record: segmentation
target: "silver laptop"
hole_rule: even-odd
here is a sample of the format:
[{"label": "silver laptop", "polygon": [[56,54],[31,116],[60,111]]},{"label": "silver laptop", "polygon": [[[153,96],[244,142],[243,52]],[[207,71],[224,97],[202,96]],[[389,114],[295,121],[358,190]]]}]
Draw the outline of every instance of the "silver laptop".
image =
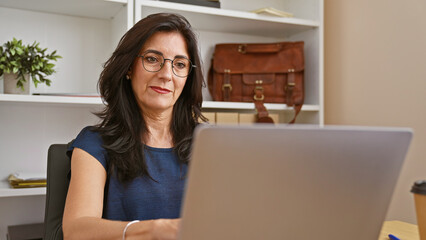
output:
[{"label": "silver laptop", "polygon": [[312,126],[263,125],[252,126],[204,126],[197,128],[182,211],[182,225],[179,237],[183,240],[273,240],[277,239],[306,240],[377,240],[385,217],[390,200],[412,137],[411,129],[399,128],[344,127],[333,126],[319,127]]}]

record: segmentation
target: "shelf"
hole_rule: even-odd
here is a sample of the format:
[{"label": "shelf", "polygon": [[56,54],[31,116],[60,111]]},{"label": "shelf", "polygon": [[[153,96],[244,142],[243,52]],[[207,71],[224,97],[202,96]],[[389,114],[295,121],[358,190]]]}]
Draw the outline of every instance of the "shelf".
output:
[{"label": "shelf", "polygon": [[[254,110],[255,108],[254,103],[238,102],[230,102],[210,101],[203,101],[202,105],[203,109],[228,109],[249,110]],[[269,110],[292,110],[293,108],[294,107],[289,107],[285,104],[265,103],[265,107]],[[302,107],[302,111],[319,111],[319,108],[320,109],[318,105],[303,105]]]},{"label": "shelf", "polygon": [[[215,8],[176,3],[147,0],[136,0],[135,7],[136,21],[150,14],[161,12],[171,12],[180,14],[186,17],[195,29],[199,30],[245,34],[259,36],[267,36],[280,38],[319,27],[320,23],[317,21],[295,18],[286,18],[261,15],[255,13]],[[142,14],[141,14],[137,7],[142,7]]]},{"label": "shelf", "polygon": [[71,0],[73,1],[67,0],[0,0],[0,7],[13,8],[34,11],[45,12],[49,13],[69,15],[74,16],[94,18],[105,19],[110,19],[114,17],[120,10],[123,6],[127,4],[127,0]]},{"label": "shelf", "polygon": [[103,105],[102,101],[100,97],[83,97],[61,96],[48,96],[28,95],[6,94],[0,94],[0,103],[3,102],[29,103],[37,103],[56,104],[60,104],[83,105]]},{"label": "shelf", "polygon": [[1,181],[0,184],[0,198],[7,197],[16,197],[29,196],[46,195],[46,187],[34,188],[14,189],[10,187],[7,181]]},{"label": "shelf", "polygon": [[[59,96],[18,95],[12,94],[0,94],[0,103],[4,102],[15,103],[28,103],[51,104],[56,104],[79,105],[103,105],[101,98],[97,97],[81,97]],[[203,109],[222,109],[249,110],[254,109],[254,103],[236,102],[205,101],[203,101]],[[284,104],[280,104],[266,103],[265,106],[268,110],[289,110],[293,108]],[[318,105],[305,105],[302,107],[302,111],[319,111],[320,109]]]}]

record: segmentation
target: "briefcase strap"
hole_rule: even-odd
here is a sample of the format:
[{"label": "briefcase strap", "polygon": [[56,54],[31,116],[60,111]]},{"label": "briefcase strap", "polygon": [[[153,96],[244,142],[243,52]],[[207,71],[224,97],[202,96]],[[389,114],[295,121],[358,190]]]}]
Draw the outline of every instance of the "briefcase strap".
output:
[{"label": "briefcase strap", "polygon": [[292,106],[294,105],[293,98],[293,91],[295,87],[295,76],[294,69],[290,69],[289,71],[287,83],[285,87],[286,97],[286,102],[287,106]]},{"label": "briefcase strap", "polygon": [[256,122],[259,123],[274,123],[273,119],[270,117],[268,112],[263,103],[263,101],[254,101],[255,106],[257,113],[257,117]]},{"label": "briefcase strap", "polygon": [[270,115],[269,114],[265,106],[263,101],[264,99],[263,88],[261,84],[261,82],[258,83],[260,84],[256,86],[254,90],[254,94],[253,98],[255,106],[257,113],[257,118],[256,122],[261,123],[274,123],[272,118],[268,116]]},{"label": "briefcase strap", "polygon": [[302,106],[303,105],[294,105],[294,111],[295,113],[293,119],[288,123],[292,124],[295,123],[296,118],[299,113],[300,113]]},{"label": "briefcase strap", "polygon": [[[269,118],[269,114],[265,106],[264,105],[263,101],[254,101],[255,106],[257,113],[257,118],[256,122],[259,123],[274,123],[273,119],[270,116]],[[293,119],[288,123],[290,124],[294,124],[296,119],[296,118],[300,112],[302,107],[302,105],[295,105],[294,108],[294,115]]]},{"label": "briefcase strap", "polygon": [[232,92],[232,87],[230,81],[230,72],[232,72],[228,69],[225,69],[224,72],[224,79],[222,87],[223,95],[223,99],[224,101],[228,101],[230,100],[231,90]]},{"label": "briefcase strap", "polygon": [[[262,123],[274,123],[273,119],[269,117],[269,113],[265,106],[263,101],[264,99],[263,88],[260,81],[259,85],[256,86],[254,90],[254,94],[253,98],[255,106],[257,113],[257,121],[255,122]],[[295,123],[296,118],[299,113],[300,113],[302,106],[301,104],[292,104],[294,109],[294,115],[293,119],[288,123],[292,124]]]}]

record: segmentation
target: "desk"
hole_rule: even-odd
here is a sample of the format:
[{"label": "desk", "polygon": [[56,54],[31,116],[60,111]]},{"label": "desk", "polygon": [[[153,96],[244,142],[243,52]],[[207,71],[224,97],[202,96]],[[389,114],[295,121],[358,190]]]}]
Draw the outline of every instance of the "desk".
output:
[{"label": "desk", "polygon": [[417,225],[399,221],[385,221],[383,225],[379,239],[380,240],[389,240],[388,236],[389,234],[393,234],[394,235],[402,240],[420,240],[419,236],[418,229]]}]

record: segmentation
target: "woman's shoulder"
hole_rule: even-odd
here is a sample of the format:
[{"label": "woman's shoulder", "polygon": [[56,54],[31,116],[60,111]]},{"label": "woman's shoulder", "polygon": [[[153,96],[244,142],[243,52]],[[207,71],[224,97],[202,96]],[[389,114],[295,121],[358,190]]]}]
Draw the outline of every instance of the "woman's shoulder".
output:
[{"label": "woman's shoulder", "polygon": [[83,128],[78,135],[77,134],[76,140],[82,141],[97,142],[102,142],[102,139],[100,134],[95,126],[87,126]]},{"label": "woman's shoulder", "polygon": [[102,147],[103,143],[102,137],[101,136],[99,132],[96,127],[92,126],[86,126],[79,132],[73,143],[74,147],[85,146],[91,146]]},{"label": "woman's shoulder", "polygon": [[103,142],[102,138],[100,134],[94,126],[85,126],[80,132],[70,145],[67,151],[70,157],[74,148],[78,148],[83,150],[91,155],[99,161],[100,161],[102,165],[106,168],[106,152],[103,146]]}]

